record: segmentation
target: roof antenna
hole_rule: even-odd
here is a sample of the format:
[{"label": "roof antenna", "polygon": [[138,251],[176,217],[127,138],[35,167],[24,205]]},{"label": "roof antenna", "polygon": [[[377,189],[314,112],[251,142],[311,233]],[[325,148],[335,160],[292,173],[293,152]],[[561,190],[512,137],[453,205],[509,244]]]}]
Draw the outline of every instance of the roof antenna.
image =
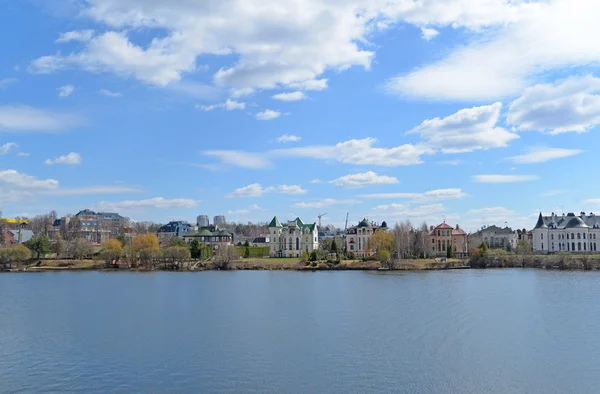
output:
[{"label": "roof antenna", "polygon": [[445,223],[446,222],[446,218],[444,214],[443,216],[443,222]]}]

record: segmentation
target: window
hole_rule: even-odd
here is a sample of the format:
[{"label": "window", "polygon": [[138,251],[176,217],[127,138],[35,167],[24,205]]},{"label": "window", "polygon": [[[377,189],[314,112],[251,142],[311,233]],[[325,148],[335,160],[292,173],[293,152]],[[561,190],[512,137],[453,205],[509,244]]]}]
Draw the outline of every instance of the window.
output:
[{"label": "window", "polygon": [[583,233],[583,239],[586,239],[586,233]]},{"label": "window", "polygon": [[578,245],[578,251],[581,251],[581,242],[579,242]]},{"label": "window", "polygon": [[552,251],[554,251],[554,243],[552,243],[552,247],[551,245],[552,248]]},{"label": "window", "polygon": [[571,250],[574,251],[575,251],[575,244],[573,241],[571,245],[572,246]]},{"label": "window", "polygon": [[298,237],[296,239],[296,250],[299,250],[300,248],[300,241]]},{"label": "window", "polygon": [[544,245],[543,242],[541,245],[541,249],[544,250]]},{"label": "window", "polygon": [[543,234],[542,232],[541,234],[541,239],[543,240],[544,239]]},{"label": "window", "polygon": [[577,239],[581,239],[581,233],[577,233]]},{"label": "window", "polygon": [[583,246],[583,250],[586,251],[587,242],[586,244],[584,241]]},{"label": "window", "polygon": [[574,239],[575,235],[573,232],[571,235],[571,239]]},{"label": "window", "polygon": [[554,240],[554,234],[551,234],[551,240]]}]

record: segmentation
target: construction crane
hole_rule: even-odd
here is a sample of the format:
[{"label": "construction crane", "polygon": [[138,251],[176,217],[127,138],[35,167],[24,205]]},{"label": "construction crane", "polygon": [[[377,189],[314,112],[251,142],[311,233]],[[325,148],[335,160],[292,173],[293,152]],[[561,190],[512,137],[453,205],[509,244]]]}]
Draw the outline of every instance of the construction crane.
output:
[{"label": "construction crane", "polygon": [[326,213],[322,213],[324,214],[319,214],[318,216],[319,224],[319,228],[322,227],[322,217],[326,216],[328,214]]},{"label": "construction crane", "polygon": [[347,213],[347,215],[345,225],[344,234],[346,233],[348,224],[349,213]]}]

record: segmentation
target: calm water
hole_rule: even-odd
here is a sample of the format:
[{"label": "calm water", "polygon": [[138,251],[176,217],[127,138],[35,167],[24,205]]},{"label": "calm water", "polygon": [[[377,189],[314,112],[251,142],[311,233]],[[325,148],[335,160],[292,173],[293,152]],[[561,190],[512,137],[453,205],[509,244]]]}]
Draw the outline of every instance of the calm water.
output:
[{"label": "calm water", "polygon": [[356,272],[299,273],[295,272],[119,273],[53,273],[0,275],[0,392],[226,392],[321,393],[325,392],[486,393],[600,393],[600,273],[547,272],[540,270],[474,270],[397,275]]}]

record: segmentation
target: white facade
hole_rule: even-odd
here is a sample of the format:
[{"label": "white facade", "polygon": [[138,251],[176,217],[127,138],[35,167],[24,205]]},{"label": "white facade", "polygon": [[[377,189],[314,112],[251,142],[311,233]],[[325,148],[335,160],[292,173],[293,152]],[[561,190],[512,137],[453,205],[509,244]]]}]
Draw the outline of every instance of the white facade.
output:
[{"label": "white facade", "polygon": [[578,253],[585,253],[596,252],[600,250],[600,218],[593,214],[587,215],[582,212],[579,217],[572,213],[565,215],[560,215],[543,216],[540,214],[537,224],[533,231],[533,249],[535,253],[573,252]]},{"label": "white facade", "polygon": [[303,253],[310,253],[319,249],[318,232],[316,223],[309,225],[303,223],[299,218],[282,225],[275,216],[269,226],[270,248],[270,257],[282,257],[297,258],[301,257]]}]

